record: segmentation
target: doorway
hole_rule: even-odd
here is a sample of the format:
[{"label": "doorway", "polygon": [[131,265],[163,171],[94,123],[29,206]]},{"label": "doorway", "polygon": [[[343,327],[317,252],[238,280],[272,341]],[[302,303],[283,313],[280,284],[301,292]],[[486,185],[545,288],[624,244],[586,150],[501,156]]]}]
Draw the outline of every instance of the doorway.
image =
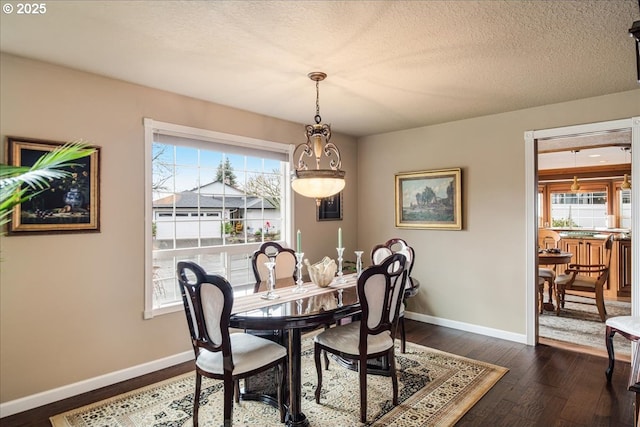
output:
[{"label": "doorway", "polygon": [[[539,331],[537,301],[538,278],[537,251],[537,230],[539,225],[545,225],[539,223],[540,203],[538,188],[539,176],[539,144],[543,141],[550,141],[566,143],[578,137],[584,137],[583,141],[590,139],[594,140],[596,136],[612,136],[617,132],[627,131],[631,136],[629,157],[632,169],[640,170],[640,117],[627,119],[535,131],[525,132],[526,154],[526,164],[525,171],[526,175],[527,199],[527,280],[526,293],[527,315],[527,344],[534,345],[539,342]],[[637,263],[640,258],[640,251],[637,244],[631,246],[631,283],[638,285],[640,276]],[[640,211],[637,203],[631,206],[631,216],[628,223],[630,229],[640,230]],[[635,288],[631,293],[631,314],[640,314],[640,296]],[[640,200],[640,185],[631,186],[630,195],[631,199]],[[577,158],[575,163],[572,167],[577,166]]]}]

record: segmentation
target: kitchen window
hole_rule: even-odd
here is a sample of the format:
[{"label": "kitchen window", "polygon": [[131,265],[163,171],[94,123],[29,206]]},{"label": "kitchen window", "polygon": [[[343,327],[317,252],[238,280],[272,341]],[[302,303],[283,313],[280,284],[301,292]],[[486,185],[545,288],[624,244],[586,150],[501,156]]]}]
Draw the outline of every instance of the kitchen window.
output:
[{"label": "kitchen window", "polygon": [[549,192],[550,204],[550,227],[576,228],[594,228],[607,227],[607,217],[609,210],[608,191],[608,187],[604,185],[582,183],[580,190],[576,192],[572,192],[569,185],[558,187],[551,187]]}]

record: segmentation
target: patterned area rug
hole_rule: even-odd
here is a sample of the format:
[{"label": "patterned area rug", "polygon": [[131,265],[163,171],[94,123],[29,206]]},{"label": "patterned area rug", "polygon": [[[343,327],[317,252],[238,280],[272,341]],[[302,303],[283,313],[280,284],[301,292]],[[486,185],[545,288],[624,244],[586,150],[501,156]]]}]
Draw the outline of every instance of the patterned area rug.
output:
[{"label": "patterned area rug", "polygon": [[[559,341],[572,343],[606,351],[605,338],[606,325],[600,319],[593,299],[571,295],[567,295],[564,308],[558,317],[555,312],[545,311],[543,315],[539,315],[539,336]],[[631,303],[614,301],[606,301],[605,306],[609,317],[631,315]],[[631,342],[617,334],[614,337],[614,350],[616,355],[631,355]]]},{"label": "patterned area rug", "polygon": [[[368,426],[452,426],[509,370],[501,367],[465,358],[407,342],[407,354],[402,354],[396,349],[399,389],[399,406],[391,406],[391,378],[374,375],[368,376]],[[51,422],[54,427],[107,427],[192,426],[192,408],[195,374],[191,373],[52,417]],[[359,385],[357,373],[331,362],[328,371],[323,371],[323,394],[320,405],[315,403],[314,392],[317,382],[310,339],[304,339],[302,357],[302,408],[312,426],[364,426],[359,421]],[[262,403],[242,401],[233,410],[235,426],[281,426],[277,409]],[[200,414],[200,426],[222,426],[222,383],[204,378]]]}]

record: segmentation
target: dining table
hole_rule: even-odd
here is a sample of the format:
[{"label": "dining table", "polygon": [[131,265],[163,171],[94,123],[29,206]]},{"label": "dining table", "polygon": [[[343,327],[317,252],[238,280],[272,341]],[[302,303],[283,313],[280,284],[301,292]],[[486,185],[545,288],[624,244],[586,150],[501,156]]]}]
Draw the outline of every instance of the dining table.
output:
[{"label": "dining table", "polygon": [[[563,251],[559,250],[548,249],[544,250],[538,250],[538,265],[552,265],[554,269],[559,265],[565,264],[569,264],[573,257],[573,253]],[[543,306],[545,310],[552,311],[555,309],[551,296],[552,290],[556,283],[550,283],[549,298],[549,302],[545,303],[543,300]]]},{"label": "dining table", "polygon": [[[361,310],[357,293],[357,275],[354,273],[335,278],[327,287],[320,287],[310,282],[303,283],[299,288],[294,284],[292,279],[288,279],[288,286],[283,286],[283,281],[276,281],[275,292],[277,299],[264,299],[267,292],[262,285],[257,293],[234,296],[230,322],[230,327],[258,331],[285,331],[286,345],[288,352],[288,368],[287,373],[288,397],[286,425],[295,427],[302,426],[309,426],[309,422],[301,408],[301,378],[302,333],[326,325],[335,323],[345,318],[358,314]],[[300,289],[304,292],[296,291]]]}]

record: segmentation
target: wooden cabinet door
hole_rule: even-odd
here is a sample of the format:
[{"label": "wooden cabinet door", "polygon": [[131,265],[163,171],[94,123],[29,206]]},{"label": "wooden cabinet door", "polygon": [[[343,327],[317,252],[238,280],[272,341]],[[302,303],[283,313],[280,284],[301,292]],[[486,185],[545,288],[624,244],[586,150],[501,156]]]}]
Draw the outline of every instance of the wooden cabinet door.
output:
[{"label": "wooden cabinet door", "polygon": [[622,240],[617,242],[619,246],[618,265],[618,271],[617,271],[619,279],[617,289],[618,296],[623,297],[631,297],[631,240]]},{"label": "wooden cabinet door", "polygon": [[[581,243],[581,239],[567,239],[563,238],[560,243],[561,251],[572,253],[573,255],[570,263],[575,264],[579,263],[581,249],[582,247]],[[558,273],[564,273],[564,271],[569,265],[558,266]]]},{"label": "wooden cabinet door", "polygon": [[[585,239],[583,242],[583,258],[580,264],[591,265],[603,264],[606,261],[605,256],[605,248],[604,246],[605,240],[593,239],[595,240]],[[608,279],[604,286],[605,290],[609,288],[609,280]],[[597,277],[600,273],[591,273],[590,276]]]}]

